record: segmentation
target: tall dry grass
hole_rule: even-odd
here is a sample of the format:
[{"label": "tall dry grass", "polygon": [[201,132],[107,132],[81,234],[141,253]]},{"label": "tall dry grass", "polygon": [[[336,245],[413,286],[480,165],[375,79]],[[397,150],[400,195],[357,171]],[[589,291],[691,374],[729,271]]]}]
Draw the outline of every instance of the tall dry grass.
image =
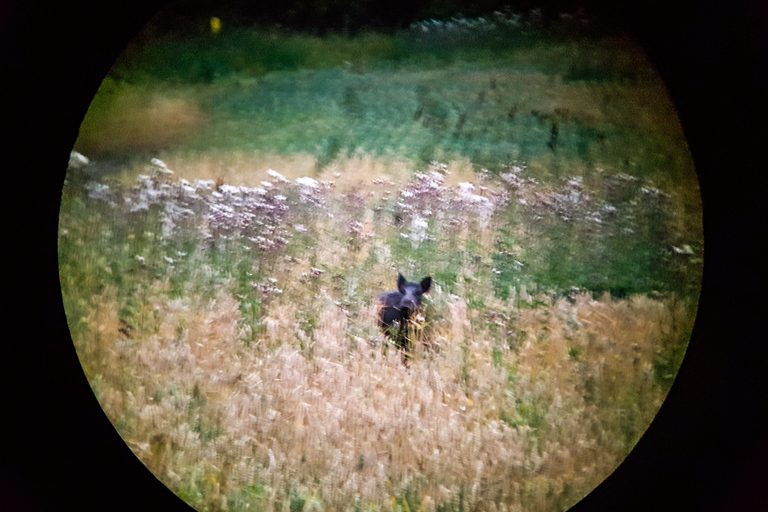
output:
[{"label": "tall dry grass", "polygon": [[430,329],[431,348],[419,346],[409,367],[375,330],[375,303],[350,316],[326,295],[317,294],[299,307],[316,312],[317,320],[311,350],[301,349],[305,335],[291,300],[271,304],[264,341],[249,347],[241,341],[243,324],[238,301],[227,288],[209,301],[193,294],[178,299],[156,298],[144,305],[147,322],[129,338],[120,332],[115,291],[108,288],[91,302],[84,336],[74,341],[103,409],[137,456],[170,488],[200,510],[309,510],[321,506],[323,510],[398,510],[415,507],[422,510],[563,510],[582,498],[615,468],[642,434],[664,398],[653,377],[653,358],[667,336],[680,327],[684,312],[660,301],[642,297],[594,300],[586,294],[552,303],[542,296],[537,308],[522,307],[515,297],[505,301],[486,296],[489,311],[503,311],[517,320],[502,342],[487,328],[470,327],[471,312],[461,298],[443,293],[437,286],[430,306],[441,320]]}]

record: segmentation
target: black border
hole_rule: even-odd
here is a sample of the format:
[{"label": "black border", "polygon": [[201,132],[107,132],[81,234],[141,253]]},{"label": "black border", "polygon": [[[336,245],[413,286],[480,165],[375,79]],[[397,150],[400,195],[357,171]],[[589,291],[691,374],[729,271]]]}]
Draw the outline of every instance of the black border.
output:
[{"label": "black border", "polygon": [[[733,5],[728,0],[685,3],[674,8],[655,0],[622,7],[606,3],[606,10],[639,39],[664,78],[680,114],[700,178],[705,211],[705,277],[696,328],[677,381],[648,432],[618,470],[572,510],[579,511],[768,510],[768,431],[766,423],[768,356],[763,320],[766,309],[765,253],[761,239],[767,234],[762,203],[766,182],[766,95],[768,91],[768,9],[758,0]],[[127,42],[164,2],[153,1],[73,2],[6,0],[0,7],[0,122],[4,129],[0,163],[3,179],[5,277],[2,290],[10,335],[3,336],[0,459],[0,510],[190,510],[145,469],[116,433],[91,393],[72,347],[61,303],[56,252],[58,209],[65,168],[80,122],[102,78]]]}]

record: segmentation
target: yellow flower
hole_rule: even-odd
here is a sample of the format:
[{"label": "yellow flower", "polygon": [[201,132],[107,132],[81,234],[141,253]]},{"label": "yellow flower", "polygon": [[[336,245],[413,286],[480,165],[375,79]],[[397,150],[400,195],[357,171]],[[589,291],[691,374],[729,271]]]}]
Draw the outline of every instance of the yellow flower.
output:
[{"label": "yellow flower", "polygon": [[217,33],[221,30],[221,20],[217,17],[212,17],[210,20],[210,24],[212,33],[216,34]]}]

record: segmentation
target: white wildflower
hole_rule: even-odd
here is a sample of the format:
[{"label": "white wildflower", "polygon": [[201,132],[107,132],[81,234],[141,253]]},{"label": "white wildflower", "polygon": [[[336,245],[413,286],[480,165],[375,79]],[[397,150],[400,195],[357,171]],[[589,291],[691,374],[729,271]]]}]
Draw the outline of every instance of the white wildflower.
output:
[{"label": "white wildflower", "polygon": [[215,181],[211,180],[195,180],[194,184],[197,189],[201,189],[212,190],[215,186]]},{"label": "white wildflower", "polygon": [[428,224],[427,220],[418,215],[414,215],[411,224],[409,237],[411,240],[414,248],[418,247],[419,244],[427,238],[427,234]]},{"label": "white wildflower", "polygon": [[94,199],[101,200],[109,203],[114,206],[114,204],[109,196],[110,192],[110,188],[108,185],[99,183],[92,182],[86,184],[85,188],[89,191],[89,198]]},{"label": "white wildflower", "polygon": [[224,184],[219,187],[220,192],[225,195],[239,195],[242,191],[241,187],[234,186],[225,184]]},{"label": "white wildflower", "polygon": [[469,182],[460,182],[459,185],[459,193],[464,196],[468,195],[472,195],[475,188],[473,184]]},{"label": "white wildflower", "polygon": [[161,220],[162,224],[161,229],[163,236],[163,238],[170,238],[173,232],[175,225],[170,215],[164,215]]},{"label": "white wildflower", "polygon": [[287,183],[291,180],[286,179],[283,175],[276,171],[271,169],[269,169],[265,172],[270,176],[276,181]]},{"label": "white wildflower", "polygon": [[296,179],[295,182],[303,187],[318,188],[319,184],[318,181],[310,177],[302,177]]},{"label": "white wildflower", "polygon": [[692,255],[694,253],[690,245],[685,244],[681,247],[674,246],[672,247],[674,252],[678,254]]},{"label": "white wildflower", "polygon": [[70,168],[76,169],[80,169],[90,164],[90,160],[86,157],[78,152],[72,151],[70,155],[68,166]]},{"label": "white wildflower", "polygon": [[167,165],[162,161],[156,158],[151,159],[151,163],[154,167],[155,173],[160,174],[164,174],[166,175],[173,174],[172,170],[168,169]]}]

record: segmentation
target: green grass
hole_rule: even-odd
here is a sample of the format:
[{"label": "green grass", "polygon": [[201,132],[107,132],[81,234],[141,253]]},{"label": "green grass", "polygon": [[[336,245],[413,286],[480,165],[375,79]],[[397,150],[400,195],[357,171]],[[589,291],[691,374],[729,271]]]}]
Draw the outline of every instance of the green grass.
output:
[{"label": "green grass", "polygon": [[[132,45],[114,67],[87,116],[76,148],[95,157],[144,151],[233,150],[313,154],[322,166],[339,156],[355,154],[396,155],[418,163],[464,157],[476,166],[497,170],[507,161],[532,163],[539,177],[556,177],[575,167],[586,173],[597,167],[610,167],[661,180],[690,181],[693,170],[676,116],[657,75],[637,47],[619,35],[578,38],[546,33],[496,35],[494,39],[419,42],[411,35],[367,34],[357,38],[272,33],[245,28],[237,28],[217,34],[200,33],[183,40],[144,37]],[[152,98],[172,98],[183,102],[167,116],[180,116],[186,106],[190,128],[167,127],[168,119],[155,128],[134,122],[147,133],[145,142],[124,145],[99,139],[116,137],[109,128]],[[553,122],[558,125],[558,138],[551,149]]]}]

